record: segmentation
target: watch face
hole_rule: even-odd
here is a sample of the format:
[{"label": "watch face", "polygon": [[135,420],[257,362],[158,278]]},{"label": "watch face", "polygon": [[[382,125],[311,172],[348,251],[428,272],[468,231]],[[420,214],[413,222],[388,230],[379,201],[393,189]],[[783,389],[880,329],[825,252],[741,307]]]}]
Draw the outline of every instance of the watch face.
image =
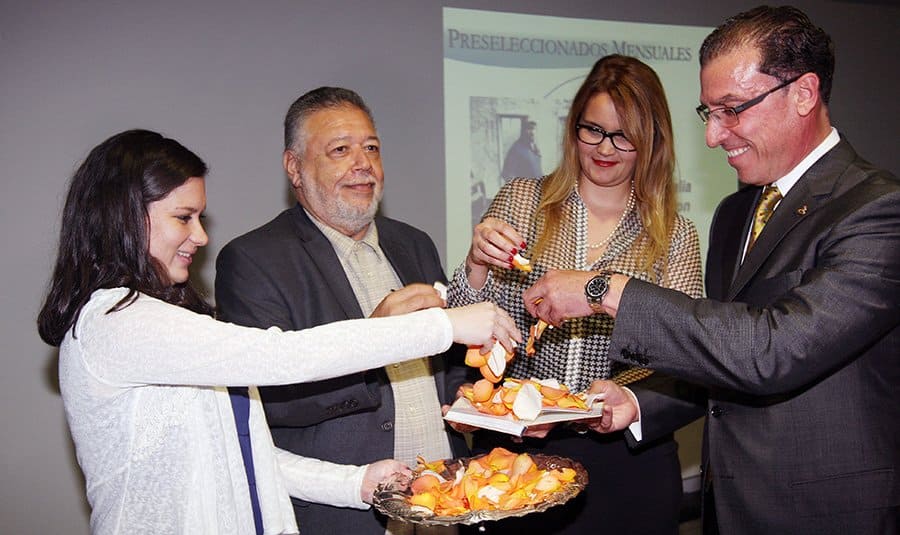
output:
[{"label": "watch face", "polygon": [[608,278],[604,276],[600,275],[592,278],[588,283],[585,289],[588,297],[593,300],[601,300],[607,291],[608,289]]}]

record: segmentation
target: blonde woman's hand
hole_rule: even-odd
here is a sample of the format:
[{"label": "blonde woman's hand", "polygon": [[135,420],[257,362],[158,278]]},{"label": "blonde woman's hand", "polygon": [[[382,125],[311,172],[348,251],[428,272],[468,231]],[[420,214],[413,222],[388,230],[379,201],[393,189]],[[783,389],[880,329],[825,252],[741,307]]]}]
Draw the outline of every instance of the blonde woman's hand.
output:
[{"label": "blonde woman's hand", "polygon": [[558,425],[557,423],[548,423],[544,424],[541,424],[529,426],[526,428],[522,435],[523,437],[536,438],[541,439],[546,438],[550,431]]},{"label": "blonde woman's hand", "polygon": [[474,227],[472,241],[467,259],[467,264],[482,266],[493,265],[502,268],[512,268],[512,257],[526,246],[525,241],[515,228],[499,218],[487,217]]},{"label": "blonde woman's hand", "polygon": [[401,462],[393,459],[386,459],[371,463],[366,467],[361,490],[361,498],[363,502],[371,504],[373,500],[375,490],[380,483],[385,482],[395,474],[400,474],[408,476],[412,476],[412,471],[408,466]]},{"label": "blonde woman's hand", "polygon": [[[454,430],[460,433],[472,433],[478,430],[479,428],[469,425],[451,421],[445,422]],[[446,404],[442,406],[442,415],[446,416],[447,412],[450,410],[451,406]],[[461,390],[457,392],[457,398],[462,395]]]},{"label": "blonde woman's hand", "polygon": [[495,342],[501,343],[508,351],[512,351],[516,343],[522,343],[522,336],[511,317],[501,308],[490,302],[482,302],[462,307],[445,309],[445,310],[453,328],[453,338],[455,342],[471,346],[483,346],[488,349],[492,347]]},{"label": "blonde woman's hand", "polygon": [[498,218],[487,217],[474,227],[470,249],[465,261],[466,274],[471,286],[480,289],[485,283],[490,266],[508,269],[513,268],[512,261],[513,257],[524,249],[526,245],[525,241],[515,228]]}]

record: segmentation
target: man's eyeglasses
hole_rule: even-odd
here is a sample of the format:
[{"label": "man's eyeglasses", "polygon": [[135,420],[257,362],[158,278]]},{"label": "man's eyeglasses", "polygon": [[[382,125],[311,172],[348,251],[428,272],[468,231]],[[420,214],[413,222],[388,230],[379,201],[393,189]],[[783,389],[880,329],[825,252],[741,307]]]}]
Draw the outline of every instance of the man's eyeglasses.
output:
[{"label": "man's eyeglasses", "polygon": [[582,142],[589,145],[600,145],[607,137],[615,149],[625,152],[632,152],[636,151],[635,146],[626,138],[624,133],[620,131],[616,132],[607,132],[601,127],[580,123],[576,124],[576,136]]},{"label": "man's eyeglasses", "polygon": [[713,109],[709,109],[706,105],[700,105],[695,109],[704,124],[707,124],[710,118],[714,119],[720,126],[727,128],[737,126],[739,122],[738,114],[760,103],[769,95],[789,85],[799,79],[802,74],[792,78],[753,98],[735,107],[721,107]]}]

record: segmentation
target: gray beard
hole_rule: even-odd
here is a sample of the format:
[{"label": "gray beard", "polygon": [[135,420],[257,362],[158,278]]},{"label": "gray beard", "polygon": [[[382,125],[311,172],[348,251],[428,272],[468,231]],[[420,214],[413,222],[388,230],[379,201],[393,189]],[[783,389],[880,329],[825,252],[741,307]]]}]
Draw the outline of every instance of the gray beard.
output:
[{"label": "gray beard", "polygon": [[373,221],[379,206],[380,198],[373,198],[369,206],[364,209],[360,209],[338,200],[328,205],[330,217],[333,224],[347,230],[352,234],[356,234],[364,229]]},{"label": "gray beard", "polygon": [[315,184],[307,190],[307,197],[311,205],[324,211],[317,210],[321,216],[327,215],[328,219],[327,224],[332,227],[337,228],[352,235],[364,230],[374,219],[383,195],[383,189],[375,195],[367,207],[362,208],[346,203],[340,198],[332,198]]}]

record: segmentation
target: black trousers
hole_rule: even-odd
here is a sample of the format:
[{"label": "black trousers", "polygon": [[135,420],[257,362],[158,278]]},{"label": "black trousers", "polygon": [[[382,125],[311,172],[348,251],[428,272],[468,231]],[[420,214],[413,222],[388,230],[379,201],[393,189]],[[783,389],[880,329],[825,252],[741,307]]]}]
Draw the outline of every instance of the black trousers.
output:
[{"label": "black trousers", "polygon": [[719,535],[716,514],[713,487],[709,484],[707,484],[703,493],[702,518],[701,517],[703,535]]},{"label": "black trousers", "polygon": [[682,494],[682,483],[676,443],[671,435],[649,444],[637,452],[628,448],[621,433],[602,435],[595,433],[580,434],[562,426],[553,431],[546,439],[526,439],[521,443],[514,442],[510,436],[497,433],[479,432],[475,434],[475,453],[482,453],[499,445],[515,452],[521,452],[559,455],[579,461],[587,469],[589,480],[586,490],[565,504],[553,507],[542,513],[484,523],[484,532],[493,535],[522,535],[526,533],[555,534],[588,534],[601,533],[639,535],[677,535]]}]

